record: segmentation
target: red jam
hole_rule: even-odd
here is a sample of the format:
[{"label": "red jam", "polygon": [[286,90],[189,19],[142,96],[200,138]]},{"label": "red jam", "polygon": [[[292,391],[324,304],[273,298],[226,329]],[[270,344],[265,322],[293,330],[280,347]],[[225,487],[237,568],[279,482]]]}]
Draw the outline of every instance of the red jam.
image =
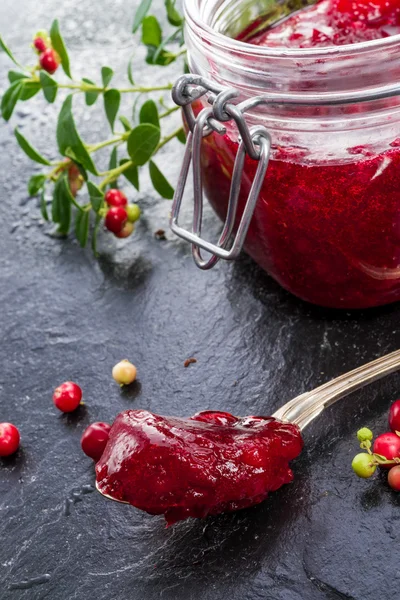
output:
[{"label": "red jam", "polygon": [[[346,150],[347,159],[312,161],[307,162],[307,150],[297,147],[273,147],[273,153],[250,227],[245,246],[247,252],[284,287],[301,298],[319,305],[341,308],[362,308],[388,303],[400,299],[400,156],[398,140],[393,139],[385,151],[378,154],[364,146],[354,147],[353,141]],[[400,2],[396,0],[381,1],[321,0],[316,4],[297,13],[247,41],[256,45],[304,48],[352,43],[390,36],[400,31]],[[230,137],[214,134],[204,139],[202,167],[207,196],[221,218],[225,218],[232,170],[238,142]],[[257,168],[257,162],[246,159],[239,208],[240,216]]]},{"label": "red jam", "polygon": [[268,493],[293,480],[293,474],[287,463],[299,455],[303,445],[299,429],[296,425],[280,422],[271,417],[253,417],[237,418],[228,413],[212,411],[201,412],[190,418],[164,417],[142,410],[127,410],[118,416],[112,427],[108,443],[102,456],[96,467],[96,477],[99,491],[117,500],[126,502],[153,515],[164,514],[168,526],[189,517],[201,518],[258,504],[267,497]]},{"label": "red jam", "polygon": [[257,45],[264,46],[282,46],[303,48],[349,44],[382,38],[400,33],[400,3],[396,0],[321,0],[314,5],[295,14],[291,18],[287,19],[266,31],[253,37],[249,42]]}]

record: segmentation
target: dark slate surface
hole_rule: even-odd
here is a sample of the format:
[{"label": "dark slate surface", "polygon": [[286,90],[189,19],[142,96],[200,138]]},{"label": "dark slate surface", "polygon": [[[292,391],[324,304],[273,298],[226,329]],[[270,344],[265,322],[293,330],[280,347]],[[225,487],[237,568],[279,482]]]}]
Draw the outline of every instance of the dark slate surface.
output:
[{"label": "dark slate surface", "polygon": [[[155,199],[146,184],[138,197],[146,213],[134,239],[116,244],[105,233],[101,240],[101,258],[97,262],[71,240],[56,241],[39,219],[35,201],[28,202],[24,184],[34,168],[17,148],[11,131],[16,123],[41,150],[53,153],[55,110],[40,100],[19,107],[11,125],[1,125],[0,191],[3,217],[0,222],[0,420],[10,420],[20,427],[23,447],[13,459],[0,461],[0,596],[2,600],[122,599],[233,600],[296,600],[392,598],[398,593],[400,573],[396,548],[400,540],[400,496],[391,492],[380,477],[365,483],[351,474],[350,461],[357,448],[353,432],[363,424],[384,431],[388,405],[399,393],[399,378],[395,375],[334,406],[306,435],[307,448],[295,465],[296,480],[256,508],[203,521],[188,521],[166,530],[162,518],[153,518],[132,508],[108,502],[90,488],[94,480],[92,463],[81,454],[79,440],[84,429],[92,420],[111,420],[118,412],[129,407],[142,407],[161,413],[183,415],[207,408],[226,410],[239,414],[269,413],[290,398],[364,362],[399,347],[398,306],[360,313],[341,313],[316,309],[289,296],[244,256],[236,265],[222,265],[206,274],[193,267],[188,247],[168,234],[165,242],[155,241],[153,231],[167,227],[168,202]],[[1,0],[0,30],[23,61],[28,61],[30,35],[57,14],[70,44],[76,73],[95,77],[101,64],[122,65],[135,48],[129,32],[133,9],[121,0],[94,2],[67,1]],[[82,384],[87,405],[74,416],[62,416],[52,407],[51,394],[56,384],[71,378]],[[138,366],[139,382],[122,393],[109,376],[114,362],[127,356]],[[78,122],[87,141],[109,137],[99,110],[85,111],[78,105]],[[172,180],[177,176],[182,147],[167,149],[162,161]],[[0,54],[1,87],[5,82],[8,61]],[[209,212],[206,226],[215,234],[218,226]],[[154,81],[154,72],[139,73],[138,81]],[[198,363],[184,369],[184,359],[195,355]]]}]

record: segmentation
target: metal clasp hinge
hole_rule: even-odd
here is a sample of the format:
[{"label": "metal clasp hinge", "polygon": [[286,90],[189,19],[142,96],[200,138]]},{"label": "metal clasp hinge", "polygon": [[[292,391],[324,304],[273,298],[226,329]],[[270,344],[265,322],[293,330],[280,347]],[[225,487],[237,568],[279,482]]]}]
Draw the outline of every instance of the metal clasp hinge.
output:
[{"label": "metal clasp hinge", "polygon": [[[242,249],[254,210],[268,166],[271,144],[271,137],[264,126],[256,126],[249,128],[244,118],[245,106],[231,104],[227,101],[239,95],[236,90],[217,86],[212,82],[200,76],[188,74],[177,80],[172,92],[173,101],[178,105],[182,106],[189,129],[183,163],[177,187],[175,191],[171,213],[170,226],[174,233],[192,244],[193,259],[198,267],[205,270],[213,267],[220,259],[231,260],[236,259]],[[207,241],[201,237],[203,210],[203,189],[201,175],[201,147],[202,139],[214,132],[221,135],[225,134],[226,128],[221,123],[234,120],[239,130],[240,140],[233,169],[226,220],[222,232],[216,244]],[[233,241],[229,247],[230,239],[236,220],[243,171],[246,154],[258,162],[256,173]],[[191,164],[193,168],[194,205],[192,231],[188,231],[179,225],[178,221],[184,192]],[[204,108],[195,118],[191,103],[209,92],[210,108]],[[212,255],[209,259],[202,258],[201,249],[205,250]]]}]

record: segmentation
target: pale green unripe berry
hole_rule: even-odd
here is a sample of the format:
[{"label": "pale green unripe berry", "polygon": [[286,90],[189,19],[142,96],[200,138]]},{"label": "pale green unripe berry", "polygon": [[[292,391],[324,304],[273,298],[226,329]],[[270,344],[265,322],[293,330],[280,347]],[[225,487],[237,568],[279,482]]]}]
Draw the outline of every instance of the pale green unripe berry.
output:
[{"label": "pale green unripe berry", "polygon": [[372,463],[372,456],[367,453],[358,453],[354,458],[352,462],[352,467],[354,471],[359,477],[363,478],[367,478],[371,477],[374,473],[376,469],[376,465]]},{"label": "pale green unripe berry", "polygon": [[126,359],[121,361],[113,367],[112,374],[115,381],[121,385],[128,385],[135,381],[137,374],[137,370],[135,366]]},{"label": "pale green unripe berry", "polygon": [[373,434],[371,430],[365,427],[357,431],[357,437],[360,442],[369,441],[371,441],[373,438]]},{"label": "pale green unripe berry", "polygon": [[141,211],[137,204],[128,204],[130,205],[126,206],[125,207],[128,217],[128,221],[132,223],[133,223],[140,219]]}]

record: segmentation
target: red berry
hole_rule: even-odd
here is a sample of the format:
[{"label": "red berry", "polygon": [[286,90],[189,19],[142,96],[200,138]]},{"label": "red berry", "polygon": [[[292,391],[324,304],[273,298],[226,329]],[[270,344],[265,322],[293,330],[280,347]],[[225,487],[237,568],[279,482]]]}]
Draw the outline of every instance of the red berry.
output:
[{"label": "red berry", "polygon": [[124,226],[120,232],[115,234],[117,238],[126,238],[130,236],[133,233],[134,229],[134,224],[128,221]]},{"label": "red berry", "polygon": [[95,422],[86,429],[81,439],[81,446],[84,453],[97,462],[101,458],[109,437],[109,434],[111,427],[108,423],[102,422]]},{"label": "red berry", "polygon": [[391,488],[396,491],[400,491],[400,465],[398,465],[391,468],[388,475],[388,482]]},{"label": "red berry", "polygon": [[119,234],[122,230],[127,220],[127,213],[125,209],[121,207],[112,207],[109,209],[105,218],[105,225],[107,229],[115,234]]},{"label": "red berry", "polygon": [[394,432],[396,431],[400,431],[400,400],[398,400],[394,402],[390,408],[389,415],[389,425],[390,429]]},{"label": "red berry", "polygon": [[68,177],[69,181],[75,180],[76,179],[80,177],[80,171],[78,167],[75,163],[73,163],[69,166],[68,171]]},{"label": "red berry", "polygon": [[41,53],[45,52],[47,48],[45,41],[40,37],[38,37],[34,39],[33,44],[36,50]]},{"label": "red berry", "polygon": [[78,191],[82,188],[84,180],[80,172],[78,167],[73,163],[68,169],[68,178],[70,190],[73,197],[76,197]]},{"label": "red berry", "polygon": [[116,207],[121,206],[125,206],[129,203],[128,202],[126,195],[121,191],[117,189],[109,189],[105,195],[105,199],[106,203],[110,206]]},{"label": "red berry", "polygon": [[81,402],[82,396],[82,390],[76,383],[67,381],[55,389],[53,396],[53,401],[56,407],[63,412],[71,412],[77,409]]},{"label": "red berry", "polygon": [[[375,440],[373,447],[373,452],[383,456],[389,460],[400,457],[400,437],[393,433],[389,432],[379,435]],[[386,468],[391,468],[392,465],[380,465]]]},{"label": "red berry", "polygon": [[4,457],[9,456],[15,453],[19,447],[20,439],[20,435],[18,430],[13,424],[9,423],[0,423],[0,457]]},{"label": "red berry", "polygon": [[39,62],[42,68],[49,73],[52,74],[56,71],[60,63],[60,59],[58,55],[52,48],[47,48],[40,56]]}]

